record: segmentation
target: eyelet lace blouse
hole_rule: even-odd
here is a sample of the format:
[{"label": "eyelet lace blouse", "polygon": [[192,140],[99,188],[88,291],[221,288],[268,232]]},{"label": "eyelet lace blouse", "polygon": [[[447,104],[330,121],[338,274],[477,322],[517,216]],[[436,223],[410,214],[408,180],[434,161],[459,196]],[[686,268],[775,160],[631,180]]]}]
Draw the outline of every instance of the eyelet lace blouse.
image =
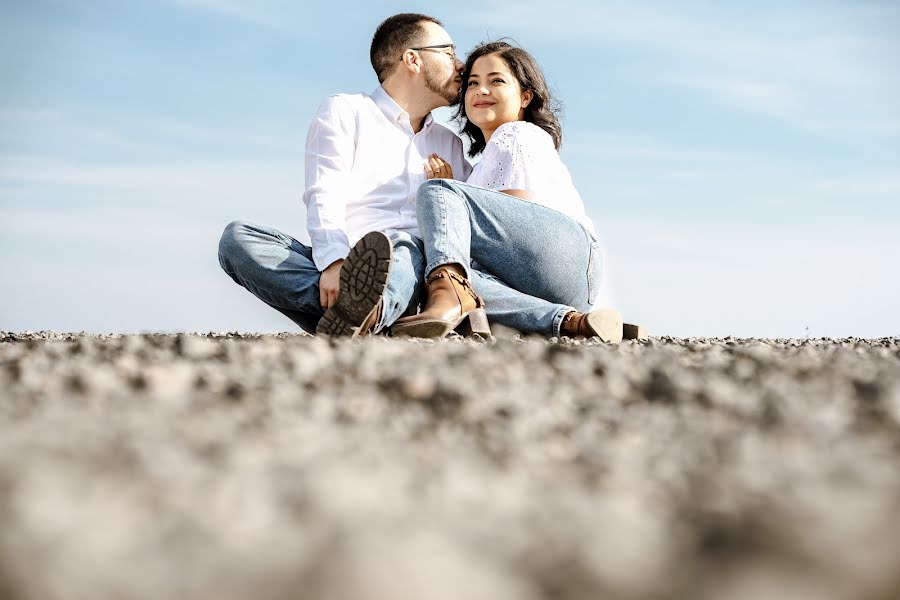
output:
[{"label": "eyelet lace blouse", "polygon": [[581,197],[573,185],[569,171],[561,160],[550,135],[538,126],[524,121],[514,121],[502,125],[495,131],[485,148],[480,162],[476,165],[466,183],[493,190],[524,190],[530,193],[528,201],[545,206],[567,215],[582,223],[593,233],[593,226],[586,214]]}]

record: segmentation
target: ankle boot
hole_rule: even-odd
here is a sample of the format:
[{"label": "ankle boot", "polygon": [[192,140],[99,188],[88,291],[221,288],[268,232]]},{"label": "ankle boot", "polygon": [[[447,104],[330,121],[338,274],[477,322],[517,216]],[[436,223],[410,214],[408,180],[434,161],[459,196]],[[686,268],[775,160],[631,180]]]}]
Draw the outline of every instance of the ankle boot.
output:
[{"label": "ankle boot", "polygon": [[428,297],[424,310],[416,315],[400,319],[393,324],[392,331],[394,335],[428,338],[441,338],[458,329],[464,335],[477,333],[483,336],[490,336],[490,330],[484,307],[484,302],[475,292],[467,279],[448,266],[443,266],[435,269],[426,281]]},{"label": "ankle boot", "polygon": [[574,338],[584,338],[599,337],[603,342],[614,343],[622,342],[623,337],[623,323],[621,315],[613,309],[598,309],[588,313],[570,312],[565,316],[560,329],[560,336],[566,336]]}]

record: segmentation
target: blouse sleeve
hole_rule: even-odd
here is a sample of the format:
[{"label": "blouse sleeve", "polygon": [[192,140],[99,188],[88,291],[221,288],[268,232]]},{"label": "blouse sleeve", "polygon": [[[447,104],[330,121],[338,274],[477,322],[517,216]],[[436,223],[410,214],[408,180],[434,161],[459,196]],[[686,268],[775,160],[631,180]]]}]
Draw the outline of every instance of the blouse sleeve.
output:
[{"label": "blouse sleeve", "polygon": [[482,160],[485,170],[483,178],[485,187],[495,190],[528,190],[528,155],[522,142],[518,123],[512,123],[502,126],[494,133],[485,150],[485,154]]}]

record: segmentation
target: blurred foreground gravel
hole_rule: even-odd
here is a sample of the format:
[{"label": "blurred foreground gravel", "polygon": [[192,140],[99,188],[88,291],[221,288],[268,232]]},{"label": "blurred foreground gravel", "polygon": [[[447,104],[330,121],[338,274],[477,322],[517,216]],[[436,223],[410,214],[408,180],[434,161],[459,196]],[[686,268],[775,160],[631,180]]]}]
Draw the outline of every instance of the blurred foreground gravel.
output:
[{"label": "blurred foreground gravel", "polygon": [[900,599],[900,338],[828,340],[655,339],[616,345],[505,337],[482,343],[458,340],[436,343],[382,338],[338,341],[297,335],[243,336],[237,334],[104,336],[0,332],[0,599],[186,598],[351,600],[652,599]]}]

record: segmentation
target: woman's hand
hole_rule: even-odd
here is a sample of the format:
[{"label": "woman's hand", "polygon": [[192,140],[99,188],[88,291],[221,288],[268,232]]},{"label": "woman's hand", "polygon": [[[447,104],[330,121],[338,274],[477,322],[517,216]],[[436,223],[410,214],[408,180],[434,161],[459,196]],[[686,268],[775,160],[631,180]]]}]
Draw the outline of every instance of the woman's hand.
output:
[{"label": "woman's hand", "polygon": [[438,178],[443,179],[453,179],[453,173],[451,165],[436,154],[432,154],[426,162],[424,166],[426,173],[427,179],[434,179]]}]

